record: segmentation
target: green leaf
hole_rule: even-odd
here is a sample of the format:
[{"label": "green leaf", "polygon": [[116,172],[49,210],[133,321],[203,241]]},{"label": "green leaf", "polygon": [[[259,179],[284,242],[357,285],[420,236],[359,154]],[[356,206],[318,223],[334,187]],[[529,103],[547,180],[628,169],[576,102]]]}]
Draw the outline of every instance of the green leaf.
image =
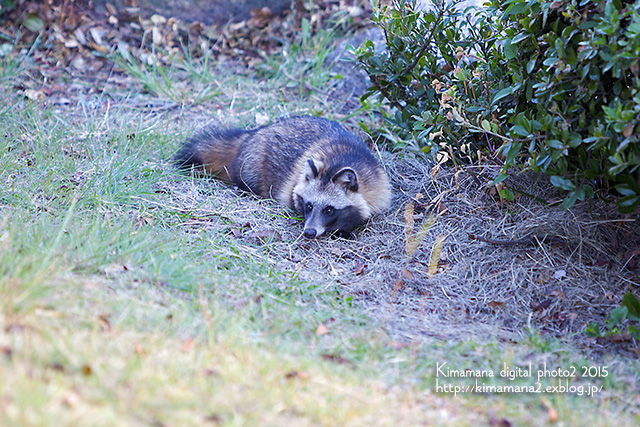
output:
[{"label": "green leaf", "polygon": [[636,296],[630,292],[626,292],[622,299],[622,305],[628,309],[628,319],[633,320],[640,321],[640,302]]},{"label": "green leaf", "polygon": [[607,326],[610,330],[617,326],[621,324],[626,317],[628,313],[628,309],[624,306],[620,306],[613,309],[609,315],[609,318],[607,322]]},{"label": "green leaf", "polygon": [[564,200],[561,206],[562,210],[566,210],[570,208],[574,205],[577,200],[578,193],[575,191],[571,191],[568,195]]},{"label": "green leaf", "polygon": [[505,143],[506,149],[507,147],[506,152],[504,157],[504,161],[506,165],[512,165],[520,152],[522,148],[522,143],[519,143],[514,142],[506,144]]},{"label": "green leaf", "polygon": [[557,38],[555,42],[555,48],[556,52],[560,58],[564,58],[565,54],[564,53],[564,46],[563,41],[561,38]]},{"label": "green leaf", "polygon": [[33,32],[38,32],[42,30],[44,26],[44,22],[39,16],[38,14],[32,13],[25,18],[22,23],[27,29]]},{"label": "green leaf", "polygon": [[517,135],[525,137],[529,135],[530,134],[524,127],[519,125],[516,125],[511,128],[511,132],[515,133]]},{"label": "green leaf", "polygon": [[598,22],[594,20],[588,20],[578,25],[578,28],[585,30],[593,28],[597,26],[598,24]]},{"label": "green leaf", "polygon": [[516,44],[523,40],[527,39],[528,38],[532,36],[528,33],[524,32],[523,33],[516,35],[511,41],[511,45]]},{"label": "green leaf", "polygon": [[[618,164],[615,166],[609,168],[609,174],[612,175],[617,175],[624,171],[627,167],[627,164],[623,163],[624,164]],[[611,156],[610,159],[611,161]]]},{"label": "green leaf", "polygon": [[569,180],[566,179],[556,175],[552,176],[551,176],[550,180],[553,185],[564,190],[571,191],[575,190],[575,184]]},{"label": "green leaf", "polygon": [[495,185],[507,179],[510,176],[507,174],[502,173],[496,177],[493,181],[491,185]]},{"label": "green leaf", "polygon": [[630,195],[632,196],[627,196],[620,199],[616,202],[617,208],[620,213],[631,213],[635,211],[638,206],[640,202],[640,196],[634,195]]},{"label": "green leaf", "polygon": [[515,195],[514,194],[511,190],[505,188],[500,190],[499,191],[501,198],[505,199],[509,201],[513,201],[515,199]]},{"label": "green leaf", "polygon": [[624,196],[632,196],[637,194],[635,190],[631,188],[632,187],[628,184],[619,184],[614,187],[618,192]]},{"label": "green leaf", "polygon": [[526,66],[526,70],[528,74],[531,74],[535,67],[537,60],[537,56],[533,56],[528,62]]},{"label": "green leaf", "polygon": [[504,49],[504,54],[506,59],[510,60],[514,59],[518,56],[518,52],[517,48],[518,47],[513,44],[512,44],[510,39],[505,40]]},{"label": "green leaf", "polygon": [[423,14],[422,19],[426,20],[425,21],[425,22],[432,23],[436,21],[436,17],[431,13],[429,13],[424,15]]},{"label": "green leaf", "polygon": [[588,198],[591,199],[594,197],[594,190],[592,186],[588,184],[585,184],[583,188]]},{"label": "green leaf", "polygon": [[496,104],[496,102],[512,94],[513,93],[513,89],[512,87],[508,87],[506,88],[501,90],[496,93],[491,103],[492,105]]},{"label": "green leaf", "polygon": [[599,329],[599,325],[593,322],[591,322],[586,326],[585,333],[587,336],[592,337],[598,338],[602,337],[602,334]]},{"label": "green leaf", "polygon": [[504,15],[504,18],[509,17],[507,16],[519,14],[523,12],[528,8],[528,4],[524,2],[520,2],[518,3],[512,4],[507,10]]}]

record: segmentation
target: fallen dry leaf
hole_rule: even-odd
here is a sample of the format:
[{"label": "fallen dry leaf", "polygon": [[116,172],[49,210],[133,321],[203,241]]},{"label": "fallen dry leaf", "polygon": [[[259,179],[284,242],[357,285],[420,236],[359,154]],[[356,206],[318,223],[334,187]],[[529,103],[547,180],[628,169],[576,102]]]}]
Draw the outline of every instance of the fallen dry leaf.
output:
[{"label": "fallen dry leaf", "polygon": [[414,274],[409,270],[408,269],[403,267],[401,270],[401,275],[404,279],[409,280],[414,280],[415,278]]},{"label": "fallen dry leaf", "polygon": [[135,353],[139,355],[143,355],[146,354],[146,351],[144,347],[141,343],[136,343],[134,349]]},{"label": "fallen dry leaf", "polygon": [[110,323],[108,319],[109,315],[108,314],[98,315],[98,322],[102,331],[108,331],[112,328]]},{"label": "fallen dry leaf", "polygon": [[415,243],[414,253],[418,249],[425,238],[428,231],[431,227],[435,221],[436,217],[434,215],[430,215],[425,219],[424,219],[418,231],[415,236]]},{"label": "fallen dry leaf", "polygon": [[562,7],[563,5],[563,1],[555,1],[551,3],[550,8],[551,9],[558,9]]},{"label": "fallen dry leaf", "polygon": [[342,356],[338,356],[330,354],[321,354],[321,358],[324,360],[329,361],[340,364],[346,364],[353,365],[353,363],[347,359],[343,358]]},{"label": "fallen dry leaf", "polygon": [[127,271],[128,270],[124,265],[117,263],[113,263],[104,267],[103,270],[104,274],[109,275],[111,275],[123,273]]},{"label": "fallen dry leaf", "polygon": [[547,409],[547,413],[549,421],[549,422],[553,423],[557,421],[558,417],[558,413],[549,399],[545,398],[542,398],[542,402],[543,406]]},{"label": "fallen dry leaf", "polygon": [[55,363],[51,363],[47,365],[47,368],[51,369],[58,372],[64,372],[65,370],[65,368],[63,364],[56,362]]},{"label": "fallen dry leaf", "polygon": [[492,427],[511,427],[512,424],[505,418],[496,417],[494,413],[492,412],[489,417],[490,417],[489,424]]},{"label": "fallen dry leaf", "polygon": [[606,339],[612,342],[621,342],[630,341],[632,340],[632,336],[628,333],[625,332],[621,333],[612,335]]},{"label": "fallen dry leaf", "polygon": [[497,301],[492,301],[488,303],[487,302],[487,306],[493,309],[499,309],[505,306],[506,304],[505,302]]},{"label": "fallen dry leaf", "polygon": [[634,270],[636,267],[637,263],[638,255],[640,255],[640,249],[636,249],[634,250],[629,250],[624,253],[623,257],[625,264],[626,268],[630,270]]},{"label": "fallen dry leaf", "polygon": [[182,351],[185,352],[185,353],[190,351],[194,348],[195,344],[195,343],[194,339],[187,339],[183,341],[182,347]]},{"label": "fallen dry leaf", "polygon": [[446,236],[441,234],[437,236],[436,240],[432,248],[428,272],[429,276],[433,276],[437,271],[441,255],[442,250]]},{"label": "fallen dry leaf", "polygon": [[222,425],[223,423],[223,418],[220,414],[214,413],[213,413],[204,417],[204,421],[211,424],[212,425]]},{"label": "fallen dry leaf", "polygon": [[394,282],[392,290],[395,292],[397,292],[401,290],[404,286],[405,284],[401,277],[398,277]]},{"label": "fallen dry leaf", "polygon": [[315,332],[317,336],[322,336],[327,334],[330,332],[329,328],[322,323],[320,323],[317,327]]},{"label": "fallen dry leaf", "polygon": [[605,298],[610,301],[614,302],[618,300],[619,298],[618,294],[614,292],[608,291],[606,291],[604,295]]},{"label": "fallen dry leaf", "polygon": [[24,92],[24,96],[30,100],[33,101],[37,101],[41,100],[45,98],[45,94],[42,90],[26,89]]},{"label": "fallen dry leaf", "polygon": [[426,236],[428,231],[435,221],[435,216],[431,215],[424,219],[417,233],[414,232],[415,222],[415,208],[413,202],[409,202],[405,205],[404,216],[405,251],[408,259],[413,259],[417,250]]},{"label": "fallen dry leaf", "polygon": [[365,266],[361,261],[357,260],[355,262],[355,274],[358,275],[362,275],[364,271]]},{"label": "fallen dry leaf", "polygon": [[552,301],[551,299],[547,299],[539,303],[530,302],[532,303],[530,305],[533,311],[541,311],[547,308],[551,305]]},{"label": "fallen dry leaf", "polygon": [[559,290],[555,290],[550,293],[550,296],[557,298],[559,300],[566,300],[567,298],[566,294],[563,291]]},{"label": "fallen dry leaf", "polygon": [[[434,166],[431,171],[431,175],[432,181],[435,181],[435,178],[440,169],[441,166],[443,162],[441,162]],[[442,131],[441,131],[429,134],[429,138],[434,141],[434,138],[438,137],[442,135]]]},{"label": "fallen dry leaf", "polygon": [[612,264],[610,260],[603,257],[599,257],[594,263],[593,265],[597,267],[604,267],[611,268],[612,266]]},{"label": "fallen dry leaf", "polygon": [[446,213],[448,209],[442,201],[439,201],[437,205],[438,213],[440,215],[442,215]]},{"label": "fallen dry leaf", "polygon": [[304,379],[308,378],[308,374],[307,373],[302,371],[293,370],[291,371],[290,371],[285,374],[285,378],[289,380],[296,378]]},{"label": "fallen dry leaf", "polygon": [[7,346],[0,346],[0,354],[8,358],[11,358],[13,351],[11,347]]}]

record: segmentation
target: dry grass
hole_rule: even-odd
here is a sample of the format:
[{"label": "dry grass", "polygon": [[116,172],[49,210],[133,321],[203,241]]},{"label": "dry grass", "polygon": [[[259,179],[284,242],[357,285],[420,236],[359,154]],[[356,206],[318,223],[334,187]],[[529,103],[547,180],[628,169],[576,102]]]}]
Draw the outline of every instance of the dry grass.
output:
[{"label": "dry grass", "polygon": [[[498,171],[489,167],[475,167],[460,171],[442,166],[433,177],[431,167],[422,161],[384,155],[383,160],[392,180],[396,194],[391,211],[370,221],[353,240],[329,238],[309,242],[300,237],[301,225],[290,218],[292,213],[268,201],[242,194],[215,181],[201,180],[163,182],[161,188],[170,192],[173,206],[192,212],[192,219],[184,223],[184,232],[196,229],[228,233],[230,237],[245,242],[246,256],[258,256],[251,246],[265,239],[271,239],[270,259],[279,269],[291,271],[312,282],[337,283],[345,294],[354,296],[357,302],[383,323],[389,334],[397,339],[461,339],[472,336],[517,341],[534,329],[559,337],[571,337],[582,344],[597,345],[581,335],[588,321],[601,321],[611,308],[618,305],[624,291],[639,285],[637,273],[625,267],[622,256],[627,250],[637,248],[640,232],[636,218],[617,214],[612,206],[598,201],[576,205],[572,210],[562,211],[559,206],[546,206],[530,197],[519,195],[514,202],[501,201],[479,176],[495,176]],[[409,202],[415,203],[415,228],[432,213],[438,217],[412,259],[406,255],[404,205]],[[560,197],[544,177],[524,173],[507,181],[512,188],[544,200]],[[428,274],[431,250],[440,234],[446,238],[436,274]],[[537,237],[529,244],[503,244],[473,239],[470,234],[489,240],[516,241],[528,236]]]},{"label": "dry grass", "polygon": [[265,349],[258,351],[244,343],[243,331],[207,341],[199,331],[216,325],[207,326],[203,316],[195,315],[183,301],[158,290],[124,290],[104,291],[114,283],[97,277],[92,280],[66,275],[47,282],[57,290],[48,298],[48,305],[19,317],[0,316],[0,425],[239,425],[398,425],[439,423],[474,426],[486,418],[480,410],[461,411],[453,400],[385,386],[376,380],[365,380],[348,369],[303,358],[271,353]]}]

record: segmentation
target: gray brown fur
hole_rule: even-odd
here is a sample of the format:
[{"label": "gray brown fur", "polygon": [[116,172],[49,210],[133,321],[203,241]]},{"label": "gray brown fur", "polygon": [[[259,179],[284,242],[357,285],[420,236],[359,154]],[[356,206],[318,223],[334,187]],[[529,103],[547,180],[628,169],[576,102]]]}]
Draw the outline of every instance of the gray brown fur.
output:
[{"label": "gray brown fur", "polygon": [[[305,216],[305,237],[317,237],[325,232],[338,231],[347,234],[367,220],[371,214],[381,212],[389,208],[391,193],[387,176],[383,169],[362,140],[349,133],[339,123],[316,117],[300,116],[286,119],[253,130],[225,129],[206,127],[196,132],[183,146],[174,159],[180,168],[203,168],[206,173],[231,182],[243,189],[265,198],[271,198]],[[316,213],[304,211],[310,200],[318,207],[324,209],[329,206],[344,210],[339,212],[350,217],[341,219],[342,226],[326,224],[326,219],[318,219]]]}]

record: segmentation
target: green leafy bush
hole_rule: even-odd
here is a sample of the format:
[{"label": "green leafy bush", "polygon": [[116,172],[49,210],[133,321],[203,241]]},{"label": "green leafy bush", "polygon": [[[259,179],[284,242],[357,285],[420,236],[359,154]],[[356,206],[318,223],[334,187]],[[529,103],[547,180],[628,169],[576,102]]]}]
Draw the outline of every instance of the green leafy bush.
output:
[{"label": "green leafy bush", "polygon": [[455,11],[454,5],[436,1],[434,10],[418,11],[412,3],[402,1],[393,6],[379,8],[373,18],[385,33],[386,51],[376,52],[372,42],[366,42],[356,50],[358,60],[369,74],[373,85],[365,97],[379,93],[396,110],[389,120],[405,138],[410,136],[423,152],[445,152],[455,160],[486,158],[503,162],[503,172],[495,181],[503,180],[510,166],[525,167],[548,174],[556,187],[569,191],[562,206],[568,208],[578,201],[594,195],[594,186],[615,187],[619,194],[617,202],[620,212],[633,212],[640,202],[640,2],[619,0],[609,1],[572,0],[561,1],[523,0],[492,0],[488,7],[478,12],[472,26],[468,13]]},{"label": "green leafy bush", "polygon": [[[457,151],[464,143],[472,142],[465,138],[469,133],[468,129],[462,128],[452,117],[461,110],[457,107],[467,101],[470,106],[478,104],[476,99],[468,99],[471,95],[464,90],[464,81],[473,78],[474,63],[452,74],[443,71],[443,65],[457,62],[462,48],[476,45],[473,41],[465,41],[463,31],[465,27],[462,15],[452,7],[439,3],[434,11],[417,11],[412,2],[401,1],[397,6],[383,6],[374,12],[372,19],[383,29],[386,41],[386,50],[377,53],[373,41],[365,41],[356,51],[356,56],[370,77],[372,86],[363,97],[363,101],[373,94],[381,94],[396,111],[388,120],[403,137],[412,136],[417,145],[413,147],[426,152],[437,152],[444,146]],[[456,105],[450,105],[451,98],[455,97]],[[478,32],[487,31],[483,25]]]},{"label": "green leafy bush", "polygon": [[637,297],[628,291],[622,298],[621,305],[613,309],[609,315],[603,332],[597,323],[592,322],[587,325],[586,330],[586,335],[598,338],[611,338],[616,336],[628,334],[629,337],[640,341],[640,326],[638,323],[640,320],[640,303]]},{"label": "green leafy bush", "polygon": [[[10,10],[15,6],[15,1],[13,0],[0,0],[0,14],[1,14]],[[0,20],[1,22],[2,18],[0,15]]]}]

